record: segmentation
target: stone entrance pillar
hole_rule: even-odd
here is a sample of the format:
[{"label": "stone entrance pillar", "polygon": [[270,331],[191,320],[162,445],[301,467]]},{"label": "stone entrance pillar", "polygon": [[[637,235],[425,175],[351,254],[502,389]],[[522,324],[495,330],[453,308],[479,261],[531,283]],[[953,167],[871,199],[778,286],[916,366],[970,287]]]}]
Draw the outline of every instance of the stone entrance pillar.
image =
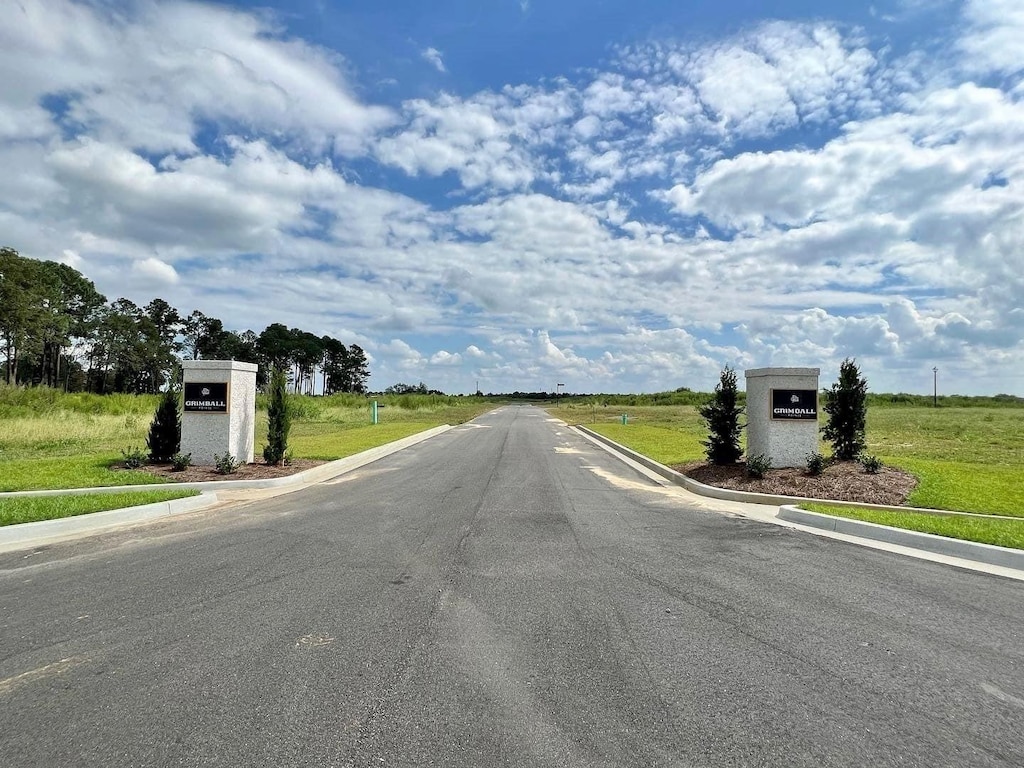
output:
[{"label": "stone entrance pillar", "polygon": [[183,402],[181,452],[185,454],[191,453],[193,465],[211,465],[215,463],[215,455],[231,454],[238,462],[251,463],[254,457],[256,386],[257,364],[227,360],[187,360],[182,362],[183,372]]},{"label": "stone entrance pillar", "polygon": [[818,385],[820,368],[762,368],[745,371],[747,400],[747,458],[762,455],[769,459],[773,468],[806,466],[808,454],[819,452],[818,406]]}]

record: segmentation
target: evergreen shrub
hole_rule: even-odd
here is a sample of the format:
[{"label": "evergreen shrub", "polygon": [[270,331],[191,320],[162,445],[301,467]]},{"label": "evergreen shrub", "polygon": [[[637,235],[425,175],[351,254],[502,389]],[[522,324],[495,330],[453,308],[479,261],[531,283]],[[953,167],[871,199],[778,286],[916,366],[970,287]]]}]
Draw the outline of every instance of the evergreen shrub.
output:
[{"label": "evergreen shrub", "polygon": [[719,382],[716,386],[712,399],[699,407],[698,411],[705,423],[708,431],[708,439],[701,442],[705,447],[705,453],[711,464],[722,465],[735,464],[742,456],[742,450],[740,446],[740,435],[744,425],[740,425],[740,417],[744,408],[738,404],[737,376],[734,370],[727,366],[721,373]]},{"label": "evergreen shrub", "polygon": [[824,410],[829,417],[822,431],[825,439],[832,444],[834,458],[841,460],[855,460],[862,452],[866,446],[866,436],[865,431],[867,407],[866,403],[867,384],[854,361],[848,358],[841,363],[839,380],[824,392],[825,399]]},{"label": "evergreen shrub", "polygon": [[153,419],[150,425],[146,443],[149,450],[149,460],[155,462],[168,462],[180,451],[181,431],[181,420],[178,393],[170,387],[161,397]]}]

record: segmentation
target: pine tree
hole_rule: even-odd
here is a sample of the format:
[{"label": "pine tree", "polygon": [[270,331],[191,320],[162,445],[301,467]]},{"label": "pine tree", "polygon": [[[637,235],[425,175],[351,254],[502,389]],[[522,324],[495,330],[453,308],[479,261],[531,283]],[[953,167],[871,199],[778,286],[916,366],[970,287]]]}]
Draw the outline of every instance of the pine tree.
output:
[{"label": "pine tree", "polygon": [[265,461],[271,465],[279,465],[286,458],[288,437],[291,423],[291,415],[287,395],[287,379],[282,369],[274,367],[271,373],[269,389],[268,422],[268,444],[264,449],[263,453]]},{"label": "pine tree", "polygon": [[852,460],[857,458],[866,446],[866,404],[867,382],[861,375],[858,367],[853,360],[846,358],[841,365],[839,379],[832,387],[824,392],[825,402],[823,408],[829,418],[822,430],[825,439],[832,444],[834,457],[841,460]]},{"label": "pine tree", "polygon": [[149,452],[149,460],[156,462],[163,462],[170,461],[173,456],[179,452],[181,437],[181,420],[178,401],[178,392],[169,387],[163,394],[150,426],[146,442]]},{"label": "pine tree", "polygon": [[743,455],[740,446],[740,433],[744,426],[739,423],[743,409],[738,403],[737,377],[734,370],[727,366],[722,372],[712,400],[697,408],[708,429],[708,440],[702,441],[708,459],[712,464],[723,465],[737,463]]}]

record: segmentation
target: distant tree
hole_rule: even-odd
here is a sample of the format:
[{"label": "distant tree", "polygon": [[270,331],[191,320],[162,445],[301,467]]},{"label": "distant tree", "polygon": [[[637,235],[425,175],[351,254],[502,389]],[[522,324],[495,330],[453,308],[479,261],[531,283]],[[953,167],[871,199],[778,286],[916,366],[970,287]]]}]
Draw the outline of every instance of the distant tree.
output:
[{"label": "distant tree", "polygon": [[169,378],[179,361],[177,356],[184,346],[176,339],[183,328],[183,321],[177,310],[162,299],[155,298],[143,308],[143,313],[150,323],[151,335],[146,365],[150,379],[150,391],[157,392]]},{"label": "distant tree", "polygon": [[354,393],[365,393],[367,389],[367,383],[370,375],[367,358],[363,349],[358,344],[351,344],[348,349],[344,367],[344,391]]},{"label": "distant tree", "polygon": [[22,355],[18,380],[26,383],[41,384],[51,387],[67,386],[73,362],[71,355],[73,345],[86,341],[94,330],[96,313],[105,305],[106,299],[96,291],[92,282],[70,266],[52,261],[33,262],[36,319],[31,336],[23,347],[26,354]]},{"label": "distant tree", "polygon": [[265,328],[259,335],[256,342],[256,348],[259,355],[261,364],[265,365],[268,370],[275,368],[286,369],[291,366],[294,344],[294,340],[291,331],[284,325],[280,323],[273,323]]},{"label": "distant tree", "polygon": [[357,345],[347,347],[339,341],[273,322],[261,333],[228,331],[220,320],[195,310],[185,318],[164,299],[154,298],[142,308],[124,297],[108,304],[91,281],[68,265],[22,257],[13,248],[1,247],[0,252],[0,380],[13,384],[39,384],[105,392],[158,393],[172,377],[180,355],[193,359],[230,359],[258,364],[257,384],[264,387],[269,369],[277,367],[294,381],[295,391],[312,393],[318,367],[323,375],[323,392],[365,392],[369,373],[366,353]]},{"label": "distant tree", "polygon": [[183,347],[188,358],[194,360],[199,359],[199,352],[202,340],[206,332],[208,319],[205,314],[197,309],[192,312],[183,322],[182,335],[184,339]]},{"label": "distant tree", "polygon": [[425,383],[421,382],[417,385],[413,385],[404,383],[397,383],[388,387],[384,391],[385,394],[399,395],[410,394],[428,394],[428,390]]},{"label": "distant tree", "polygon": [[739,423],[743,409],[738,403],[737,377],[734,370],[727,366],[721,373],[719,382],[715,389],[712,399],[697,409],[704,420],[708,431],[708,440],[702,441],[708,459],[712,464],[725,465],[737,463],[742,456],[740,437],[743,426]]},{"label": "distant tree", "polygon": [[157,333],[154,325],[139,307],[129,300],[122,297],[111,304],[100,313],[97,329],[97,337],[90,360],[90,379],[94,381],[96,391],[103,393],[110,391],[130,393],[147,393],[155,391],[150,374],[150,362],[156,346]]},{"label": "distant tree", "polygon": [[323,378],[323,394],[328,395],[337,392],[345,391],[345,366],[349,351],[343,343],[329,336],[323,336],[320,341],[323,353],[320,365]]},{"label": "distant tree", "polygon": [[822,429],[824,438],[832,444],[834,457],[841,460],[854,460],[863,452],[866,444],[867,382],[861,375],[859,369],[854,360],[848,358],[840,365],[839,380],[824,392],[825,402],[823,408],[829,418]]},{"label": "distant tree", "polygon": [[149,457],[151,461],[162,462],[170,461],[173,456],[179,452],[181,437],[181,419],[178,402],[178,393],[173,387],[167,389],[162,395],[153,420],[150,425],[146,443],[149,450]]},{"label": "distant tree", "polygon": [[0,330],[5,358],[4,378],[9,385],[18,382],[19,363],[42,351],[41,336],[47,320],[47,307],[52,299],[42,272],[41,261],[21,257],[17,251],[9,248],[0,248]]},{"label": "distant tree", "polygon": [[291,417],[287,395],[287,379],[283,371],[276,367],[271,370],[269,386],[268,425],[268,445],[264,447],[263,455],[266,462],[271,465],[279,465],[285,458],[287,454],[287,444],[291,421]]},{"label": "distant tree", "polygon": [[292,359],[295,365],[295,389],[297,393],[307,392],[312,394],[314,387],[314,379],[316,366],[321,362],[324,352],[323,345],[320,338],[313,334],[296,328],[290,331],[292,339]]}]

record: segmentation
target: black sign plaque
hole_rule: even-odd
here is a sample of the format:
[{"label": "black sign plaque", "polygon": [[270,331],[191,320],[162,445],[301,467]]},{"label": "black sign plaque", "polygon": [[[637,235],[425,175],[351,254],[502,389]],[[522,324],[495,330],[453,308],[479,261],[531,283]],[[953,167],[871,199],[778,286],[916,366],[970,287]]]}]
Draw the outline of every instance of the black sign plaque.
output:
[{"label": "black sign plaque", "polygon": [[184,384],[184,403],[183,412],[228,413],[228,382],[201,383],[190,382]]},{"label": "black sign plaque", "polygon": [[776,420],[817,420],[818,414],[817,394],[816,390],[771,389],[771,419]]}]

